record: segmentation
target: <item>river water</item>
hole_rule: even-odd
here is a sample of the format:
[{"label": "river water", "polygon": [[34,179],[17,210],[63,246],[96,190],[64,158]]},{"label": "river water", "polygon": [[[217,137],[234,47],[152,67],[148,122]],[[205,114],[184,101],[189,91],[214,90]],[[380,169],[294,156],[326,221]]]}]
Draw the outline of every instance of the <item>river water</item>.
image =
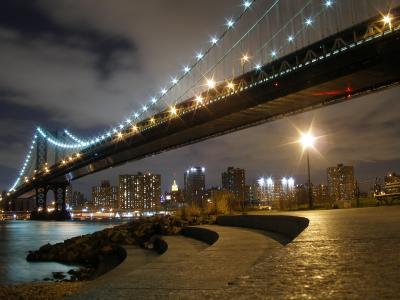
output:
[{"label": "river water", "polygon": [[45,277],[52,278],[52,272],[65,272],[74,267],[57,263],[47,262],[43,263],[39,262],[30,263],[25,260],[29,250],[35,250],[47,243],[56,243],[75,236],[87,234],[115,225],[115,223],[103,222],[83,222],[79,221],[57,222],[35,221],[4,221],[0,223],[0,284],[10,284],[37,281],[42,281]]}]

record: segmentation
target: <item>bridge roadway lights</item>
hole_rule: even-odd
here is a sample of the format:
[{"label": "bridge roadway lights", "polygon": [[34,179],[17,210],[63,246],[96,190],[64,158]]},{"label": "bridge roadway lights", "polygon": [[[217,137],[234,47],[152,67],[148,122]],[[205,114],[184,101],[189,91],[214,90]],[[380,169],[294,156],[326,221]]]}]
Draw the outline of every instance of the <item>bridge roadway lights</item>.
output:
[{"label": "bridge roadway lights", "polygon": [[70,184],[66,183],[55,183],[47,185],[43,186],[40,186],[36,188],[36,202],[37,210],[47,211],[47,194],[50,189],[54,192],[55,206],[55,210],[58,211],[66,211],[66,192],[67,186]]}]

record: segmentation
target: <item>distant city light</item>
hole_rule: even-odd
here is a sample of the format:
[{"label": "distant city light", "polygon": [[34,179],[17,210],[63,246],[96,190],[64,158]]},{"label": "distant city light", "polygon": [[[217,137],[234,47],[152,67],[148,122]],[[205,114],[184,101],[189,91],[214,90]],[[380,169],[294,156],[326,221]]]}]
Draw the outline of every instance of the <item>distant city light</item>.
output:
[{"label": "distant city light", "polygon": [[306,26],[311,26],[313,22],[312,18],[310,17],[306,19],[305,22]]},{"label": "distant city light", "polygon": [[262,67],[261,64],[256,64],[255,69],[257,70],[261,70]]},{"label": "distant city light", "polygon": [[195,99],[198,104],[201,104],[203,102],[203,98],[199,95],[198,96],[197,95]]},{"label": "distant city light", "polygon": [[243,55],[241,59],[243,63],[244,62],[248,62],[249,60],[249,58],[247,54],[246,54],[244,55]]},{"label": "distant city light", "polygon": [[294,37],[291,35],[287,38],[288,42],[293,42],[294,41]]},{"label": "distant city light", "polygon": [[277,56],[277,52],[274,50],[272,50],[271,53],[271,57],[275,58]]}]

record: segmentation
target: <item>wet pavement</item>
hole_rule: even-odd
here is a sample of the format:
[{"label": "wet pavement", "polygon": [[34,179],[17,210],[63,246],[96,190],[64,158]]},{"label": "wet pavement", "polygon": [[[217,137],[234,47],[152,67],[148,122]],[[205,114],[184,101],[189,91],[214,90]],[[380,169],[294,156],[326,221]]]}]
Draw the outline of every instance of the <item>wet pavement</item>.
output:
[{"label": "wet pavement", "polygon": [[310,222],[309,227],[293,241],[285,246],[279,246],[268,249],[263,258],[247,272],[228,287],[211,293],[207,296],[212,298],[253,299],[400,299],[400,206],[388,206],[372,208],[296,212],[287,214],[300,216],[309,218]]},{"label": "wet pavement", "polygon": [[213,245],[209,247],[197,241],[182,237],[166,237],[170,247],[165,254],[157,258],[151,257],[140,262],[129,263],[129,259],[100,280],[92,283],[97,287],[74,297],[80,299],[400,299],[400,206],[317,211],[292,212],[285,214],[305,217],[310,220],[309,226],[296,238],[290,242],[280,236],[252,230],[230,227],[212,226],[208,227],[220,233],[220,239]]}]

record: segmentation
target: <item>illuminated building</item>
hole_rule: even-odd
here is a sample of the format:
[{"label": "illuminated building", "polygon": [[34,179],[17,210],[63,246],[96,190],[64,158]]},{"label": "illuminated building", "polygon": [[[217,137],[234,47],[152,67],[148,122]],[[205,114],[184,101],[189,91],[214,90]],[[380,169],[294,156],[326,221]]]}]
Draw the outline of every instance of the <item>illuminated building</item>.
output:
[{"label": "illuminated building", "polygon": [[111,186],[109,181],[102,181],[100,186],[96,186],[92,187],[92,203],[95,209],[104,209],[117,208],[118,206],[118,187],[116,186]]},{"label": "illuminated building", "polygon": [[387,194],[395,194],[400,193],[400,175],[398,175],[395,173],[389,173],[386,177],[385,175],[384,181],[385,185],[384,186],[384,193]]},{"label": "illuminated building", "polygon": [[164,204],[165,208],[169,209],[173,209],[181,207],[184,205],[184,199],[182,191],[179,188],[175,180],[173,180],[173,183],[171,187],[171,191],[165,193],[165,200]]},{"label": "illuminated building", "polygon": [[71,207],[72,203],[73,192],[72,189],[72,185],[68,185],[66,188],[65,193],[65,200],[66,204],[70,205]]},{"label": "illuminated building", "polygon": [[238,202],[244,202],[245,198],[245,170],[240,168],[228,167],[226,171],[222,173],[222,188],[229,191],[234,194],[235,201]]},{"label": "illuminated building", "polygon": [[202,206],[204,198],[205,190],[205,167],[192,167],[186,171],[184,175],[184,183],[185,193],[184,191],[185,198],[185,202],[189,204],[194,204],[198,206]]},{"label": "illuminated building", "polygon": [[295,197],[295,182],[292,177],[288,178],[284,177],[280,180],[275,180],[271,177],[267,178],[261,177],[258,181],[257,197],[261,206],[269,206],[278,209],[282,209],[292,207]]},{"label": "illuminated building", "polygon": [[249,185],[245,185],[245,200],[249,205],[253,206],[259,203],[259,199],[257,196],[258,185],[256,184],[253,184]]},{"label": "illuminated building", "polygon": [[73,209],[82,209],[82,208],[87,206],[87,200],[84,195],[84,194],[78,191],[74,191],[72,194],[72,199],[70,203],[70,205],[72,208]]},{"label": "illuminated building", "polygon": [[119,207],[122,209],[147,210],[153,210],[158,208],[160,204],[161,192],[161,176],[148,173],[144,174],[139,172],[135,175],[119,175]]},{"label": "illuminated building", "polygon": [[329,195],[332,201],[339,201],[350,200],[354,199],[355,178],[354,177],[354,166],[344,166],[343,164],[339,164],[335,167],[329,167],[327,170],[327,179],[328,185]]},{"label": "illuminated building", "polygon": [[314,204],[325,204],[330,203],[329,190],[327,185],[320,184],[312,187],[313,193]]}]

